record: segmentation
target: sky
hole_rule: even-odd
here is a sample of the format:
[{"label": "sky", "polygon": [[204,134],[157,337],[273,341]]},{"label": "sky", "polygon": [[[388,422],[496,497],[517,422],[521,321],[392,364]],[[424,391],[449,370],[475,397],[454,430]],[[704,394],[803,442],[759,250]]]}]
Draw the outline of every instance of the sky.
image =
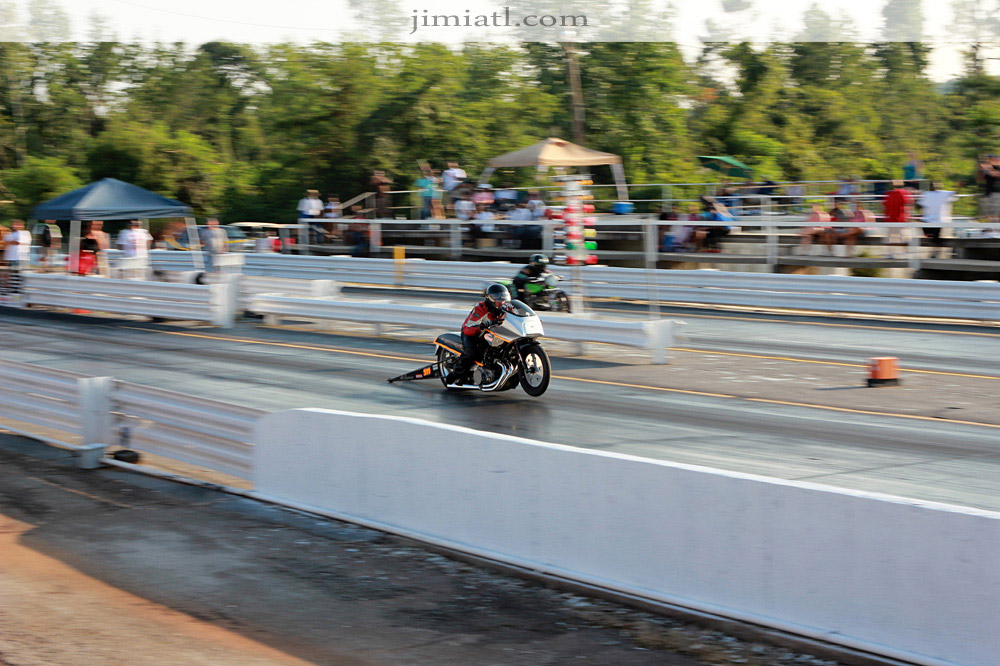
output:
[{"label": "sky", "polygon": [[[652,39],[678,42],[688,57],[696,56],[709,19],[736,38],[760,42],[772,40],[789,41],[801,36],[803,14],[815,0],[754,0],[750,10],[728,15],[722,11],[721,0],[672,0],[672,19],[659,21],[656,14],[666,8],[667,0],[629,0],[633,7],[645,8],[630,15],[610,7],[608,0],[408,0],[354,0],[364,11],[354,12],[349,0],[282,0],[278,3],[249,0],[78,0],[42,0],[58,2],[72,17],[73,39],[86,39],[90,15],[102,14],[110,32],[125,40],[201,43],[218,39],[260,44],[287,41],[303,42],[370,38],[395,20],[400,41],[440,41],[457,43],[468,40],[502,41],[520,33],[511,28],[446,28],[421,27],[418,23],[424,14],[487,16],[509,4],[515,21],[527,11],[546,12],[554,16],[586,14],[599,23],[614,24],[617,37],[627,41]],[[925,37],[936,44],[930,74],[934,80],[945,81],[961,73],[961,45],[953,39],[951,5],[947,0],[922,0]],[[830,15],[842,18],[855,39],[868,42],[879,37],[883,24],[881,0],[823,0],[822,9]],[[572,38],[572,34],[558,25],[539,34],[551,40]],[[0,0],[0,4],[19,5],[23,9],[30,0]]]}]

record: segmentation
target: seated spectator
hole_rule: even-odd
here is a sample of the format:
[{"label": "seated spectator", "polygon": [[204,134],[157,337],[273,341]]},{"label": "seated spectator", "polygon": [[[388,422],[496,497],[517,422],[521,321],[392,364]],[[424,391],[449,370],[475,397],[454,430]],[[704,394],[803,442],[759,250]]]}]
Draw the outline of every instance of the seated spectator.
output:
[{"label": "seated spectator", "polygon": [[514,208],[509,211],[507,218],[512,221],[532,221],[533,219],[532,213],[525,202],[515,204]]},{"label": "seated spectator", "polygon": [[527,202],[527,207],[531,212],[533,220],[537,220],[545,217],[545,212],[547,207],[539,192],[534,190],[529,193],[529,198]]},{"label": "seated spectator", "polygon": [[807,219],[808,226],[802,227],[799,232],[800,240],[798,248],[799,254],[809,254],[813,241],[824,241],[831,230],[829,226],[831,218],[829,214],[824,210],[822,204],[812,204],[812,210]]},{"label": "seated spectator", "polygon": [[492,206],[495,201],[491,185],[487,184],[484,184],[477,187],[472,198],[473,202],[478,205],[482,204],[486,207]]},{"label": "seated spectator", "polygon": [[464,221],[470,220],[475,214],[476,210],[476,206],[471,197],[471,193],[467,191],[463,191],[459,196],[455,204],[455,215],[457,219]]},{"label": "seated spectator", "polygon": [[518,193],[511,183],[505,183],[503,189],[497,190],[495,200],[496,209],[503,211],[513,209],[518,200]]},{"label": "seated spectator", "polygon": [[[701,220],[723,222],[733,222],[733,217],[727,208],[712,198],[703,196],[701,200],[703,211],[700,216]],[[720,243],[722,238],[730,234],[733,226],[714,225],[699,227],[704,233],[704,252],[721,252]]]},{"label": "seated spectator", "polygon": [[845,203],[839,200],[835,200],[834,205],[830,212],[830,217],[833,225],[825,239],[829,251],[832,255],[834,243],[844,243],[849,256],[853,256],[853,249],[856,245],[858,239],[865,235],[865,228],[853,226],[843,226],[848,222],[857,221],[857,215],[858,205],[855,206],[855,212],[848,211]]},{"label": "seated spectator", "polygon": [[735,191],[729,183],[724,183],[722,187],[718,192],[716,199],[718,202],[730,209],[734,208],[736,204],[736,198]]}]

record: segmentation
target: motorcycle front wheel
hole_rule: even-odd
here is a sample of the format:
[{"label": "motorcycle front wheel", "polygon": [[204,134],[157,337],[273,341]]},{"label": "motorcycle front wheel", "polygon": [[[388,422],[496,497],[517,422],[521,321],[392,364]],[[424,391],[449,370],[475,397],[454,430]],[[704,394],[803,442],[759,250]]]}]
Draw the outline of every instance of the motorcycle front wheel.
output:
[{"label": "motorcycle front wheel", "polygon": [[548,388],[551,375],[551,370],[549,360],[545,351],[539,344],[533,343],[521,349],[521,365],[519,373],[519,379],[521,386],[526,393],[533,397],[541,396]]}]

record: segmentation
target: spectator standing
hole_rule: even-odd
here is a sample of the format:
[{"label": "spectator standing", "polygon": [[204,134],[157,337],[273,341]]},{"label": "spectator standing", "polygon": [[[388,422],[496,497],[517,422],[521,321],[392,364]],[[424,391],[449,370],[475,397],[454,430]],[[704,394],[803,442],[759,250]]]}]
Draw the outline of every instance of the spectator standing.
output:
[{"label": "spectator standing", "polygon": [[339,198],[335,196],[329,196],[327,202],[324,206],[323,213],[323,217],[326,219],[338,219],[344,216]]},{"label": "spectator standing", "polygon": [[118,244],[122,250],[124,258],[130,258],[139,259],[140,267],[136,269],[130,277],[140,279],[145,279],[148,273],[149,250],[153,241],[152,237],[139,220],[132,220],[129,227],[122,231],[118,237]]},{"label": "spectator standing", "polygon": [[457,186],[461,184],[467,177],[465,170],[461,169],[457,161],[447,161],[447,168],[442,174],[442,187],[444,194],[444,203],[446,206],[451,204],[455,199],[453,192]]},{"label": "spectator standing", "polygon": [[859,194],[858,188],[854,181],[853,177],[848,176],[848,177],[843,178],[836,192],[836,195],[842,197],[847,197]]},{"label": "spectator standing", "polygon": [[97,241],[98,249],[96,257],[97,261],[97,271],[101,276],[109,277],[111,273],[106,250],[110,250],[110,237],[108,233],[103,230],[103,221],[99,220],[94,220],[91,225],[91,236]]},{"label": "spectator standing", "polygon": [[980,217],[991,224],[1000,223],[1000,156],[994,154],[986,157],[979,165],[979,175],[983,188],[980,203]]},{"label": "spectator standing", "polygon": [[10,231],[3,235],[2,239],[4,248],[3,253],[3,259],[7,266],[9,278],[8,285],[11,291],[20,292],[21,271],[29,266],[30,260],[30,251],[32,240],[30,232],[24,229],[24,221],[16,219],[12,221]]},{"label": "spectator standing", "polygon": [[228,237],[224,229],[219,226],[217,218],[209,218],[205,226],[199,228],[199,239],[204,252],[205,268],[207,272],[218,272],[218,263],[217,259],[219,255],[228,253]]},{"label": "spectator standing", "polygon": [[392,197],[390,193],[390,187],[393,182],[386,174],[384,170],[374,170],[370,183],[375,192],[375,218],[388,219],[392,217]]},{"label": "spectator standing", "polygon": [[[951,210],[952,204],[956,199],[956,192],[942,189],[941,183],[930,183],[930,190],[920,193],[917,202],[922,210],[923,222],[930,223],[945,224],[951,222]],[[937,254],[943,254],[944,242],[941,238],[941,227],[924,227],[923,228],[924,236],[930,239],[932,245],[937,248]]]},{"label": "spectator standing", "polygon": [[[897,180],[893,183],[893,189],[886,193],[883,203],[883,208],[886,222],[895,223],[905,223],[909,221],[913,203],[913,197],[911,192],[905,188],[902,181]],[[888,245],[906,246],[908,237],[908,230],[903,228],[891,228],[888,232]],[[895,256],[890,252],[889,259]]]},{"label": "spectator standing", "polygon": [[81,227],[79,247],[77,255],[73,260],[71,267],[71,271],[81,276],[85,276],[93,272],[97,264],[97,254],[100,249],[99,243],[93,231],[93,221],[83,221]]},{"label": "spectator standing", "polygon": [[36,227],[36,233],[38,237],[41,251],[40,263],[42,272],[54,270],[56,266],[58,253],[61,248],[62,234],[60,229],[54,220],[46,220]]},{"label": "spectator standing", "polygon": [[323,203],[319,197],[319,191],[312,189],[306,191],[305,196],[298,201],[297,209],[299,218],[320,218],[324,209]]},{"label": "spectator standing", "polygon": [[924,164],[918,157],[915,151],[909,151],[909,158],[903,167],[903,181],[909,186],[915,189],[919,187],[919,181],[923,179],[924,168]]},{"label": "spectator standing", "polygon": [[431,217],[431,208],[434,195],[435,185],[432,173],[429,167],[424,167],[421,174],[414,183],[421,198],[421,208],[419,218],[423,220]]}]

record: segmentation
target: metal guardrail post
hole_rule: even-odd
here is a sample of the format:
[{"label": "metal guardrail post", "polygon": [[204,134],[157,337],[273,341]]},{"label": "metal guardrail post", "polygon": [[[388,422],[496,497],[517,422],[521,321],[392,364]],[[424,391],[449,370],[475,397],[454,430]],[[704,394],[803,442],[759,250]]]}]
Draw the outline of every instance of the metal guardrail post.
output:
[{"label": "metal guardrail post", "polygon": [[370,239],[369,243],[370,247],[370,253],[374,255],[381,254],[382,246],[381,223],[377,221],[372,221],[370,224]]},{"label": "metal guardrail post", "polygon": [[94,469],[99,467],[105,447],[113,442],[111,410],[111,396],[114,381],[113,377],[89,377],[77,379],[78,397],[80,412],[80,434],[84,446],[79,451],[79,467],[83,469]]},{"label": "metal guardrail post", "polygon": [[462,222],[458,220],[454,220],[449,223],[450,251],[450,256],[453,258],[457,258],[461,257],[462,251]]},{"label": "metal guardrail post", "polygon": [[913,272],[909,276],[913,278],[913,274],[920,270],[921,260],[920,254],[922,234],[912,233],[908,240],[908,251],[907,255],[908,265],[908,269]]}]

